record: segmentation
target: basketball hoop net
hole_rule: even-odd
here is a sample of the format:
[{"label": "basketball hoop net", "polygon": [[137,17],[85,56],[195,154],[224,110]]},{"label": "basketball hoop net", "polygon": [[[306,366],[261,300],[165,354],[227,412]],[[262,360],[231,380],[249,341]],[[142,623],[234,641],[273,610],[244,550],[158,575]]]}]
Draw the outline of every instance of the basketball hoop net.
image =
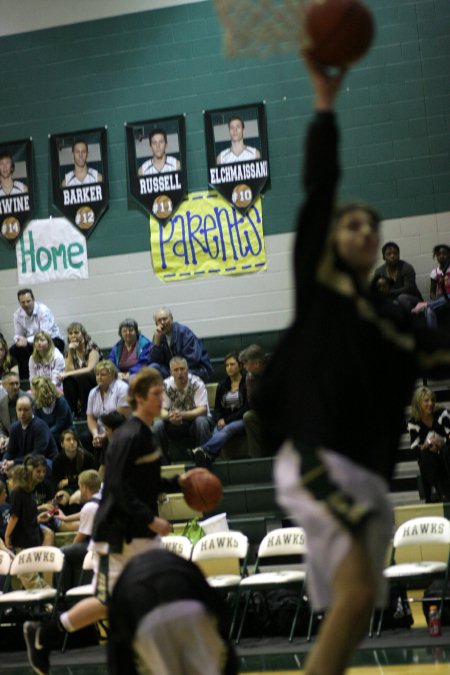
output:
[{"label": "basketball hoop net", "polygon": [[274,54],[298,52],[301,45],[305,46],[305,36],[303,28],[303,8],[304,0],[214,0],[219,17],[224,29],[224,47],[226,56],[230,58],[245,56],[253,56],[264,57]]}]

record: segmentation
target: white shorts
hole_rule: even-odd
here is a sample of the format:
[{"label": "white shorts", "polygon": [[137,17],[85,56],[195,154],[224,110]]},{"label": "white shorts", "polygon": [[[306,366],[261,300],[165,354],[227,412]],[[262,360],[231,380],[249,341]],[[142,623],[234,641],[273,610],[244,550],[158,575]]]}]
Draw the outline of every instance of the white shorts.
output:
[{"label": "white shorts", "polygon": [[[128,561],[135,556],[162,546],[161,538],[158,535],[154,538],[137,538],[132,540],[129,544],[124,543],[121,553],[98,554],[94,559],[94,573],[92,582],[96,597],[102,602],[106,604],[121,573]],[[95,542],[92,548],[95,550]]]},{"label": "white shorts", "polygon": [[227,649],[217,630],[217,621],[200,602],[193,600],[182,600],[158,606],[143,617],[138,625],[133,644],[133,649],[136,656],[136,666],[140,675],[221,675],[227,656]]},{"label": "white shorts", "polygon": [[[323,503],[313,497],[301,484],[301,456],[289,440],[281,448],[275,461],[274,474],[277,493],[277,500],[294,522],[305,530],[308,550],[307,576],[306,581],[312,605],[315,610],[323,610],[330,606],[332,599],[332,584],[337,568],[353,543],[351,534]],[[324,449],[320,451],[320,457],[328,470],[331,480],[358,503],[369,505],[373,513],[367,522],[361,534],[361,539],[371,566],[372,576],[377,581],[376,606],[384,606],[386,599],[386,585],[383,578],[382,572],[386,564],[386,552],[393,533],[394,526],[392,508],[387,495],[387,485],[383,478],[356,464],[348,458],[333,451]]]}]

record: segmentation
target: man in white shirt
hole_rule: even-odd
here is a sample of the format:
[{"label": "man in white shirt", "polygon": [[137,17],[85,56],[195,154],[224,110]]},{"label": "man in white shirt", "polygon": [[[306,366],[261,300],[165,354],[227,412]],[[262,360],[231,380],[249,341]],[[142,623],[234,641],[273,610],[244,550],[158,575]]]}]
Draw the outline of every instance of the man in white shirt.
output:
[{"label": "man in white shirt", "polygon": [[153,433],[167,460],[170,456],[169,449],[169,439],[188,439],[191,448],[201,446],[210,438],[212,430],[212,420],[210,415],[206,385],[201,378],[189,372],[186,359],[176,356],[170,360],[170,369],[171,375],[164,380],[164,397],[161,418],[153,425]]},{"label": "man in white shirt", "polygon": [[33,350],[34,339],[36,332],[43,331],[49,334],[52,338],[55,345],[61,353],[64,353],[64,343],[52,312],[46,305],[35,301],[34,295],[31,289],[26,288],[18,290],[17,296],[20,306],[14,313],[13,317],[14,335],[14,343],[10,349],[10,353],[17,359],[20,379],[29,379],[29,371],[28,362]]}]

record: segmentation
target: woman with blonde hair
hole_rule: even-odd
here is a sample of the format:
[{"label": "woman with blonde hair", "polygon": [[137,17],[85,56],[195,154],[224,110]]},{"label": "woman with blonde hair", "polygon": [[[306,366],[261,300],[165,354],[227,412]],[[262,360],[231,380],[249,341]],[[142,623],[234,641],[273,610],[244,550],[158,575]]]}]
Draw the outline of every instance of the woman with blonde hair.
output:
[{"label": "woman with blonde hair", "polygon": [[411,449],[415,451],[423,483],[426,502],[439,501],[450,501],[450,450],[449,446],[450,434],[450,412],[446,409],[436,408],[436,400],[434,392],[425,386],[417,388],[413,396],[411,406],[411,418],[408,423],[408,429],[411,441]]},{"label": "woman with blonde hair", "polygon": [[35,412],[36,416],[41,418],[48,426],[54,438],[59,449],[60,449],[60,437],[62,430],[73,427],[73,421],[72,414],[67,401],[49,378],[50,377],[38,376],[31,379],[31,388],[33,397],[36,405]]},{"label": "woman with blonde hair", "polygon": [[73,413],[85,417],[89,392],[96,386],[95,367],[102,357],[102,352],[81,323],[74,321],[67,328],[67,348],[65,354],[65,371],[57,376],[62,384],[65,396]]},{"label": "woman with blonde hair", "polygon": [[34,345],[32,354],[29,360],[29,375],[30,381],[37,376],[44,376],[49,378],[56,386],[59,382],[59,373],[64,372],[64,358],[58,348],[54,345],[53,340],[50,334],[43,331],[37,331],[34,338]]}]

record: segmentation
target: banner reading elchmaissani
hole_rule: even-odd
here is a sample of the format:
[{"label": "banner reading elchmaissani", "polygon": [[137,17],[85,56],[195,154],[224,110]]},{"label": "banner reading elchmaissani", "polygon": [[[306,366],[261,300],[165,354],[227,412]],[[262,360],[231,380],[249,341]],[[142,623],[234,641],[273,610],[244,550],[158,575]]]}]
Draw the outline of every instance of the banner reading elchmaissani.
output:
[{"label": "banner reading elchmaissani", "polygon": [[153,266],[156,275],[164,281],[174,281],[197,277],[219,275],[231,275],[257,272],[266,268],[261,199],[257,199],[244,216],[216,193],[203,191],[191,193],[186,201],[182,202],[175,216],[164,225],[151,216],[150,221],[151,247]]},{"label": "banner reading elchmaissani", "polygon": [[18,278],[18,286],[32,285],[36,283],[43,283],[60,280],[73,279],[85,279],[89,278],[86,239],[68,220],[61,218],[50,218],[41,220],[32,220],[20,237],[16,247]]}]

